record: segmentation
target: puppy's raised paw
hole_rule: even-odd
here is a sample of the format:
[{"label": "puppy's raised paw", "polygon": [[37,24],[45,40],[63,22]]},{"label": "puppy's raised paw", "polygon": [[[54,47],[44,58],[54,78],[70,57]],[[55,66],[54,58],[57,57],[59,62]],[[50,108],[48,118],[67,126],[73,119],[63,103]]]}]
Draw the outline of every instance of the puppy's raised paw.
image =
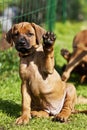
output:
[{"label": "puppy's raised paw", "polygon": [[48,48],[54,45],[54,43],[56,39],[56,35],[52,32],[47,32],[47,33],[43,35],[43,42],[44,46]]}]

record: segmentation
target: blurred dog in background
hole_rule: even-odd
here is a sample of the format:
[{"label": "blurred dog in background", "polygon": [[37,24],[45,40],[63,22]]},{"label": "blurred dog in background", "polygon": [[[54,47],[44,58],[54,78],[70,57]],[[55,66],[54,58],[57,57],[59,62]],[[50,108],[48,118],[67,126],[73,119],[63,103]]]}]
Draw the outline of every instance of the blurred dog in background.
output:
[{"label": "blurred dog in background", "polygon": [[67,50],[66,49],[62,49],[61,51],[61,55],[67,60],[67,64],[65,69],[62,75],[62,79],[63,81],[67,81],[69,78],[72,71],[75,70],[75,73],[76,71],[79,75],[80,73],[81,78],[80,82],[81,81],[82,84],[85,80],[86,78],[87,80],[87,30],[84,30],[80,32],[74,37],[73,42],[73,52],[71,53]]}]

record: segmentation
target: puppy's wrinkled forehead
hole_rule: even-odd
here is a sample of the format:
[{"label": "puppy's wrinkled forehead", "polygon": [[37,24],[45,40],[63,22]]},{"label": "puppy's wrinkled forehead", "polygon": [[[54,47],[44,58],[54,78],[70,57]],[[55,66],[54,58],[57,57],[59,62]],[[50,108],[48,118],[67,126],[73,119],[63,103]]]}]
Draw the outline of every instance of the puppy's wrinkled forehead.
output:
[{"label": "puppy's wrinkled forehead", "polygon": [[25,23],[15,24],[13,27],[13,33],[19,32],[20,34],[33,33],[34,35],[35,31],[33,27],[32,27],[30,23],[24,22]]},{"label": "puppy's wrinkled forehead", "polygon": [[22,22],[17,24],[16,24],[12,26],[12,27],[6,34],[6,39],[8,43],[13,44],[13,41],[19,37],[20,37],[21,34],[23,36],[27,38],[25,39],[30,39],[31,40],[32,39],[37,41],[34,41],[38,44],[40,44],[42,39],[43,34],[45,34],[46,30],[41,27],[38,25],[34,23]]}]

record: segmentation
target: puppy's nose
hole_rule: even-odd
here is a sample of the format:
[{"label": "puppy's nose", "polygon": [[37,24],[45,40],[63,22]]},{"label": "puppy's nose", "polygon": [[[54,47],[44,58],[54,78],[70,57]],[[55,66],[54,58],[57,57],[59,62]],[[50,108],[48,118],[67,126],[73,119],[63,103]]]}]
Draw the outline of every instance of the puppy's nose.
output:
[{"label": "puppy's nose", "polygon": [[19,43],[25,44],[25,40],[24,37],[20,37],[19,39]]}]

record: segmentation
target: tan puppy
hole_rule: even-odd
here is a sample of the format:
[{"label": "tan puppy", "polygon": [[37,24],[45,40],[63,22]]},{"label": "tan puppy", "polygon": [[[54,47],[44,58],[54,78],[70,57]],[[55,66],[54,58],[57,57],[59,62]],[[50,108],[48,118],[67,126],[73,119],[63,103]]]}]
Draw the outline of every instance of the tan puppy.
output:
[{"label": "tan puppy", "polygon": [[[54,48],[55,36],[53,33],[47,32],[44,29],[37,25],[33,23],[21,22],[23,23],[16,24],[9,30],[6,36],[7,41],[12,44],[14,43],[15,47],[19,53],[20,59],[20,71],[19,71],[22,82],[21,84],[22,100],[22,114],[16,121],[17,124],[24,124],[28,123],[29,119],[30,118],[35,116],[38,117],[49,117],[50,115],[54,116],[54,120],[57,120],[62,122],[66,121],[71,114],[71,113],[74,109],[74,107],[76,99],[76,92],[75,88],[72,84],[68,84],[62,81],[60,76],[54,68]],[[42,41],[42,39],[43,40],[43,44]],[[42,38],[43,35],[43,39]]]},{"label": "tan puppy", "polygon": [[[84,30],[80,32],[74,37],[73,44],[73,52],[69,54],[68,52],[68,55],[70,57],[67,58],[64,56],[68,62],[68,63],[64,72],[63,71],[62,79],[63,81],[67,81],[69,79],[70,75],[70,74],[75,67],[79,65],[81,66],[82,64],[82,69],[86,70],[85,66],[87,66],[87,30]],[[85,77],[86,77],[85,73],[82,78],[82,80],[83,82]],[[65,55],[63,54],[64,50],[62,50],[62,55]],[[67,52],[69,51],[65,51]]]}]

